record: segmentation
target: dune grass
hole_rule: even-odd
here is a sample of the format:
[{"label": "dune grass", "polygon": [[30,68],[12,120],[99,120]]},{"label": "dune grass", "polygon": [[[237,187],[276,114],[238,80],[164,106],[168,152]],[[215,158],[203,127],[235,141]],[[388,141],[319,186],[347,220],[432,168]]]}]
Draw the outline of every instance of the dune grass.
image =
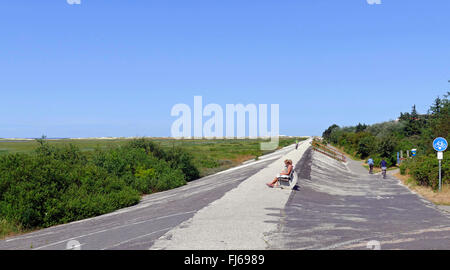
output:
[{"label": "dune grass", "polygon": [[399,173],[393,175],[400,180],[403,184],[411,190],[419,194],[435,204],[440,205],[450,205],[450,185],[442,185],[442,191],[438,191],[434,190],[430,187],[423,186],[417,185],[416,181],[412,177],[408,175],[402,175]]},{"label": "dune grass", "polygon": [[23,233],[24,231],[21,227],[21,226],[8,221],[5,219],[0,219],[0,239],[4,239],[4,238],[12,236]]}]

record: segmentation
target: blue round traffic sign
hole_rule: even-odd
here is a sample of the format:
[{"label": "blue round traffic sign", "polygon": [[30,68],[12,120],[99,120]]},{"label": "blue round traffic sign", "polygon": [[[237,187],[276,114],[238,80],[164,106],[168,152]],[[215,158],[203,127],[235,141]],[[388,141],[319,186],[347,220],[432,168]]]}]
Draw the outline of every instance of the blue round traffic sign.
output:
[{"label": "blue round traffic sign", "polygon": [[441,152],[445,151],[447,149],[448,145],[448,143],[446,139],[441,137],[437,138],[433,141],[433,146],[436,151]]}]

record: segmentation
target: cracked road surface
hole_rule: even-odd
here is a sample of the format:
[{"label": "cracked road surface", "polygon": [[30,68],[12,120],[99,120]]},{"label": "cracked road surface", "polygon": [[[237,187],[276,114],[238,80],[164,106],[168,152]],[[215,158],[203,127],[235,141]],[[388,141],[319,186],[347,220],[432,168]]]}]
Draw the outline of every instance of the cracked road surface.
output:
[{"label": "cracked road surface", "polygon": [[367,249],[368,241],[379,241],[381,249],[450,249],[450,219],[448,213],[418,195],[413,193],[392,176],[387,179],[383,180],[380,175],[371,175],[358,163],[350,159],[346,165],[313,151],[307,151],[303,157],[297,169],[299,175],[298,190],[292,193],[286,206],[280,212],[280,222],[278,230],[271,235],[270,249]]}]

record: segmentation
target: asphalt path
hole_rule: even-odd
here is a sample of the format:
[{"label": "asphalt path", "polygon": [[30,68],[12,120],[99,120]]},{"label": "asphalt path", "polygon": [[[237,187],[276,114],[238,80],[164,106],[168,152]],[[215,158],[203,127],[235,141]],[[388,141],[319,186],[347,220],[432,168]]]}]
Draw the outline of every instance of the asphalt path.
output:
[{"label": "asphalt path", "polygon": [[135,206],[119,210],[115,212],[97,217],[44,229],[15,237],[0,240],[0,249],[45,250],[62,250],[75,248],[84,250],[129,249],[133,250],[148,249],[154,241],[176,226],[192,217],[196,212],[222,197],[229,191],[235,188],[245,180],[294,149],[294,146],[289,146],[273,153],[261,157],[258,161],[248,162],[244,165],[227,170],[220,173],[199,179],[179,188],[146,196]]},{"label": "asphalt path", "polygon": [[167,233],[152,245],[151,249],[216,250],[261,250],[267,248],[267,235],[277,229],[279,209],[285,206],[292,191],[292,187],[280,188],[270,188],[265,184],[271,181],[283,168],[285,159],[292,160],[296,165],[303,155],[310,147],[310,139],[299,146],[297,150],[292,150],[259,171],[249,177],[236,188],[228,192],[222,197],[196,213],[193,217]]},{"label": "asphalt path", "polygon": [[392,175],[388,175],[387,179],[382,179],[381,174],[369,175],[366,169],[359,163],[349,159],[347,163],[342,163],[321,154],[311,151],[306,152],[302,159],[296,167],[298,171],[298,190],[292,193],[286,206],[280,210],[280,218],[278,230],[272,234],[269,249],[320,249],[355,249],[360,250],[369,249],[405,249],[417,250],[450,249],[450,222],[449,213],[433,204],[417,194],[413,193]]}]

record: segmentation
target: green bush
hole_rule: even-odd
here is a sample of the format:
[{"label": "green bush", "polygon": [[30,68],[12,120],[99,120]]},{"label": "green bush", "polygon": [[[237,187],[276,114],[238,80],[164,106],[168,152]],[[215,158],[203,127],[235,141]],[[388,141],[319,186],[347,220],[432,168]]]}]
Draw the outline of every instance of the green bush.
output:
[{"label": "green bush", "polygon": [[400,174],[402,175],[406,175],[407,173],[407,168],[406,163],[403,163],[399,166],[400,170]]},{"label": "green bush", "polygon": [[151,153],[155,158],[166,161],[172,169],[180,169],[185,176],[185,181],[191,181],[200,178],[200,173],[197,167],[192,162],[193,158],[191,154],[179,147],[174,147],[170,150],[164,151],[160,146],[149,140],[143,139],[139,139],[131,142],[128,146],[129,148],[138,150],[143,151],[147,154]]},{"label": "green bush", "polygon": [[54,147],[49,145],[43,140],[39,140],[40,146],[33,154],[10,154],[0,156],[0,219],[5,220],[11,224],[19,224],[25,228],[46,227],[103,214],[138,203],[141,195],[174,188],[186,184],[186,179],[191,180],[198,176],[198,171],[191,161],[191,156],[179,149],[174,149],[166,152],[152,142],[144,140],[135,140],[125,146],[112,148],[105,150],[98,149],[93,152],[82,152],[74,146]]},{"label": "green bush", "polygon": [[395,141],[393,137],[383,137],[378,144],[377,148],[377,152],[379,156],[388,159],[390,159],[396,154],[395,149],[396,145]]},{"label": "green bush", "polygon": [[375,137],[371,136],[366,136],[359,141],[358,146],[358,152],[357,152],[360,156],[363,159],[367,157],[372,153],[374,149],[376,144]]},{"label": "green bush", "polygon": [[[431,186],[433,189],[437,189],[439,185],[439,164],[435,154],[425,156],[419,156],[412,159],[406,162],[402,165],[414,178],[418,185]],[[443,183],[450,183],[450,163],[448,158],[442,161],[442,175]]]},{"label": "green bush", "polygon": [[176,169],[180,169],[185,176],[187,181],[191,181],[200,178],[200,173],[197,167],[192,163],[193,158],[191,154],[179,147],[175,147],[168,151],[166,157],[166,161],[170,163],[171,168]]}]

